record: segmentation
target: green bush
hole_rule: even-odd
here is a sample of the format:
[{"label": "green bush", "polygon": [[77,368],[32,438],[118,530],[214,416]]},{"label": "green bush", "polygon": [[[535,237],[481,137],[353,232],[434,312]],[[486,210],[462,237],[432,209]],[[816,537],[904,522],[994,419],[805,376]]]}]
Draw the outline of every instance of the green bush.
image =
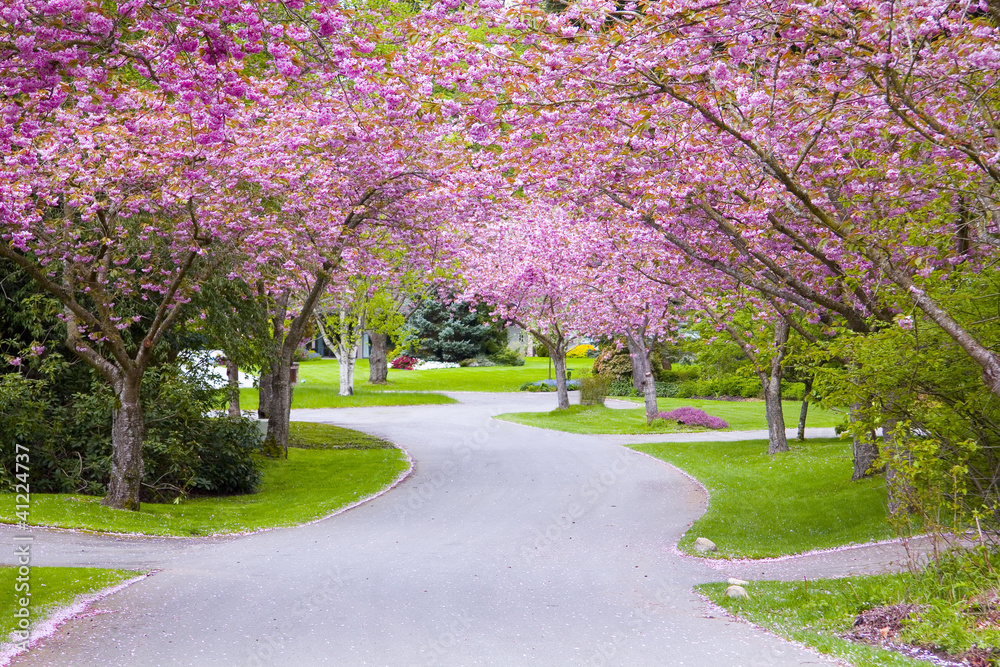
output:
[{"label": "green bush", "polygon": [[580,392],[581,390],[580,404],[588,406],[599,405],[604,405],[605,398],[607,395],[610,383],[605,377],[595,375],[583,379],[580,383]]},{"label": "green bush", "polygon": [[[759,379],[733,375],[726,375],[719,378],[690,380],[676,383],[673,393],[662,395],[681,398],[706,397],[762,398],[762,387]],[[782,382],[782,395],[784,400],[802,400],[805,392],[805,385],[800,382]]]},{"label": "green bush", "polygon": [[[639,395],[635,390],[630,380],[625,381],[616,381],[609,383],[607,394],[608,396],[623,397],[635,397]],[[681,383],[673,382],[655,382],[656,395],[660,398],[673,398],[678,396],[678,390]]]},{"label": "green bush", "polygon": [[638,395],[634,388],[633,383],[629,380],[616,380],[609,382],[607,396],[624,397],[630,397]]},{"label": "green bush", "polygon": [[507,366],[522,366],[526,363],[524,359],[519,353],[509,347],[505,347],[489,357],[492,361],[498,365]]},{"label": "green bush", "polygon": [[[204,379],[182,373],[177,366],[160,366],[148,370],[142,388],[146,433],[143,446],[144,468],[141,496],[144,501],[161,501],[184,495],[248,493],[254,490],[262,477],[255,455],[262,444],[255,420],[207,417],[207,413],[220,407],[220,392],[212,388]],[[29,447],[32,489],[37,492],[103,495],[110,476],[112,409],[115,398],[104,382],[92,377],[90,391],[62,396],[56,382],[27,379],[17,374],[7,374],[0,377],[0,487],[10,488],[13,483],[15,444]]]},{"label": "green bush", "polygon": [[677,383],[686,381],[699,379],[700,375],[700,367],[693,365],[673,365],[670,370],[664,369],[661,374],[661,382]]},{"label": "green bush", "polygon": [[[612,383],[624,381],[631,382],[632,374],[632,363],[628,350],[624,348],[619,349],[610,343],[598,356],[595,361],[592,370],[595,375],[601,375],[609,379]],[[675,381],[675,378],[670,377],[663,368],[661,358],[657,355],[651,355],[652,371],[655,381]]]}]

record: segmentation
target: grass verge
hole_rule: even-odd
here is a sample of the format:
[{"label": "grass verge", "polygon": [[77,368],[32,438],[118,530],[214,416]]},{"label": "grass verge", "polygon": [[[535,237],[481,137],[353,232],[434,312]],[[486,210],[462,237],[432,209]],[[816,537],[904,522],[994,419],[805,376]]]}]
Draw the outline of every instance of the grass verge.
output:
[{"label": "grass verge", "polygon": [[880,478],[851,482],[851,456],[849,443],[838,439],[815,439],[802,443],[794,443],[790,452],[772,457],[767,454],[767,441],[650,444],[634,445],[630,447],[671,463],[694,476],[706,486],[711,494],[707,511],[682,538],[679,547],[689,551],[696,537],[705,537],[715,542],[719,550],[715,557],[771,557],[892,537],[887,518],[884,481]]},{"label": "grass verge", "polygon": [[[327,515],[351,503],[384,489],[409,467],[403,452],[388,443],[364,434],[333,426],[293,423],[292,435],[309,448],[290,448],[288,460],[264,460],[262,487],[257,493],[237,496],[191,498],[175,504],[143,503],[140,512],[113,510],[101,505],[98,497],[61,494],[32,494],[31,524],[36,525],[165,536],[193,536],[245,532],[268,528],[301,524]],[[14,523],[14,494],[0,494],[0,522]]]},{"label": "grass verge", "polygon": [[[645,412],[640,406],[635,409],[612,409],[599,406],[571,406],[569,410],[556,410],[549,412],[527,412],[502,414],[498,418],[526,425],[581,434],[615,434],[638,435],[661,433],[704,432],[710,430],[699,427],[690,427],[658,419],[651,425],[646,425]],[[722,418],[730,424],[729,430],[750,430],[767,428],[764,403],[760,401],[721,401],[686,399],[658,399],[658,405],[664,412],[687,406],[702,409],[708,414]],[[831,427],[840,423],[843,417],[838,413],[815,406],[810,406],[809,427]],[[788,428],[797,426],[800,402],[787,400],[784,404],[785,423]]]},{"label": "grass verge", "polygon": [[[370,386],[356,387],[354,396],[339,396],[339,386],[305,385],[301,384],[294,388],[292,409],[370,407],[442,404],[458,403],[455,399],[441,394],[421,392],[397,393],[373,390]],[[241,410],[257,410],[259,403],[258,390],[253,388],[242,388],[240,392]]]},{"label": "grass verge", "polygon": [[[32,627],[56,610],[72,603],[77,596],[95,592],[118,584],[141,574],[135,571],[90,568],[49,567],[32,567],[30,577],[31,604],[29,608],[31,613]],[[0,637],[4,642],[17,627],[17,620],[13,613],[18,609],[15,591],[17,568],[0,566],[0,588],[5,594],[0,597]]]},{"label": "grass verge", "polygon": [[[708,584],[696,588],[723,608],[769,630],[860,666],[912,666],[929,664],[886,649],[889,644],[914,648],[972,665],[1000,664],[1000,576],[1000,572],[978,553],[947,557],[918,574],[895,574],[797,582],[752,582],[746,586],[750,598],[745,600],[729,599],[723,594],[727,584]],[[900,610],[904,604],[910,610],[908,616],[898,623],[888,620],[890,610]],[[857,643],[844,638],[849,635],[866,637],[870,643]]]},{"label": "grass verge", "polygon": [[[292,408],[325,408],[434,404],[455,403],[452,398],[427,392],[452,391],[515,392],[526,382],[549,378],[548,359],[539,357],[527,358],[525,365],[520,367],[504,366],[407,371],[390,368],[386,385],[371,385],[365,381],[369,372],[368,359],[362,359],[357,361],[355,395],[350,397],[339,396],[339,366],[336,360],[325,359],[301,362],[299,370],[300,383],[295,387]],[[241,389],[241,407],[245,410],[256,410],[258,402],[257,389]],[[568,366],[577,378],[592,367],[593,359],[571,359]]]}]

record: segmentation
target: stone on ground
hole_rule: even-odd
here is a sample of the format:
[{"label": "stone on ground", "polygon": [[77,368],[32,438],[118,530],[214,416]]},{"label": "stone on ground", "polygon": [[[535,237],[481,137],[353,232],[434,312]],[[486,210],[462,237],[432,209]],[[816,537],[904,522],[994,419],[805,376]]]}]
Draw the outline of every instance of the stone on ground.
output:
[{"label": "stone on ground", "polygon": [[700,553],[713,552],[717,551],[717,547],[715,543],[708,539],[703,537],[698,537],[694,543],[694,550]]},{"label": "stone on ground", "polygon": [[725,590],[725,595],[730,598],[737,599],[748,599],[749,597],[748,592],[741,586],[735,585],[731,585]]}]

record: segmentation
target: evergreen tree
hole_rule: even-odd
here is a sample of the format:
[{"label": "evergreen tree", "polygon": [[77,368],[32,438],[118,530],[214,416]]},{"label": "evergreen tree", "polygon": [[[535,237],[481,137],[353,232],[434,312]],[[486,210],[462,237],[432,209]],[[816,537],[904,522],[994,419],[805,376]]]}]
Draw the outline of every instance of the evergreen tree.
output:
[{"label": "evergreen tree", "polygon": [[422,358],[441,361],[455,362],[481,355],[493,355],[506,346],[506,333],[503,327],[490,321],[488,310],[474,310],[470,304],[459,302],[448,304],[436,299],[427,299],[412,316],[410,322],[416,355]]}]

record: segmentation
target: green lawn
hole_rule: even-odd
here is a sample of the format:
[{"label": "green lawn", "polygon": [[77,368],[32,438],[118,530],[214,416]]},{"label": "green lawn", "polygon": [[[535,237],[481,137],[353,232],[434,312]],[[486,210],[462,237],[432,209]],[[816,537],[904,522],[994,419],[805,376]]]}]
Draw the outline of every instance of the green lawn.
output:
[{"label": "green lawn", "polygon": [[[382,391],[375,391],[371,385],[356,386],[354,396],[339,396],[337,385],[312,385],[300,384],[294,389],[292,408],[334,408],[446,404],[456,403],[456,400],[442,394],[409,392],[410,393],[398,393]],[[256,410],[258,406],[258,390],[254,388],[244,388],[240,390],[241,410]]]},{"label": "green lawn", "polygon": [[[29,582],[31,596],[29,609],[33,626],[57,609],[71,604],[77,596],[97,591],[115,585],[141,574],[133,571],[90,568],[44,567],[31,567]],[[5,592],[0,598],[0,636],[5,642],[16,628],[18,622],[13,613],[18,609],[15,591],[17,568],[0,566],[0,588]]]},{"label": "green lawn", "polygon": [[[265,460],[263,485],[259,493],[237,496],[194,498],[175,504],[143,503],[140,512],[113,510],[99,504],[99,497],[61,494],[32,494],[31,524],[125,533],[184,536],[219,534],[250,531],[271,527],[295,525],[322,517],[355,501],[377,492],[394,482],[410,465],[401,451],[373,437],[333,426],[319,425],[293,426],[292,435],[310,448],[290,448],[288,460]],[[0,494],[0,523],[14,523],[14,494]]]},{"label": "green lawn", "polygon": [[632,449],[647,453],[677,466],[694,476],[708,488],[711,494],[707,512],[696,522],[680,542],[681,550],[689,550],[697,537],[705,537],[718,544],[718,557],[770,557],[889,538],[891,533],[887,518],[884,480],[880,478],[852,482],[850,442],[837,439],[817,439],[793,444],[791,452],[772,457],[767,455],[767,441],[631,445]]},{"label": "green lawn", "polygon": [[[690,427],[660,420],[655,421],[651,426],[647,425],[643,408],[639,407],[633,410],[623,410],[600,407],[571,406],[567,411],[507,413],[497,418],[527,425],[582,434],[624,434],[628,435],[685,432],[700,432],[709,430],[699,427]],[[750,430],[767,428],[763,401],[725,401],[661,398],[657,402],[661,410],[667,411],[686,406],[699,408],[709,414],[726,420],[730,425],[729,430]],[[839,424],[842,419],[842,414],[811,404],[807,423],[808,427],[830,427]],[[797,427],[800,401],[787,401],[783,403],[786,426]]]},{"label": "green lawn", "polygon": [[846,659],[856,666],[913,666],[926,664],[874,646],[847,641],[841,636],[852,631],[858,614],[869,609],[902,603],[920,605],[920,613],[905,622],[896,641],[946,652],[956,657],[974,647],[1000,647],[1000,609],[984,600],[994,599],[1000,587],[1000,573],[980,556],[969,555],[956,558],[946,557],[939,569],[933,564],[924,572],[793,582],[752,582],[746,586],[750,599],[737,601],[724,596],[725,584],[699,585],[698,590],[726,609],[779,634],[814,647],[822,652]]},{"label": "green lawn", "polygon": [[[402,392],[469,391],[498,392],[515,392],[526,382],[549,378],[547,358],[533,357],[527,359],[525,365],[520,367],[504,366],[408,371],[389,368],[388,385],[368,385],[369,363],[367,359],[358,359],[356,371],[355,397],[339,397],[339,366],[336,360],[326,359],[301,362],[299,373],[300,382],[293,392],[293,408],[350,407],[452,403],[453,399],[438,394]],[[252,410],[257,408],[257,389],[242,389],[241,394],[241,409]],[[583,371],[589,372],[594,359],[569,359],[568,366],[578,378]]]}]

